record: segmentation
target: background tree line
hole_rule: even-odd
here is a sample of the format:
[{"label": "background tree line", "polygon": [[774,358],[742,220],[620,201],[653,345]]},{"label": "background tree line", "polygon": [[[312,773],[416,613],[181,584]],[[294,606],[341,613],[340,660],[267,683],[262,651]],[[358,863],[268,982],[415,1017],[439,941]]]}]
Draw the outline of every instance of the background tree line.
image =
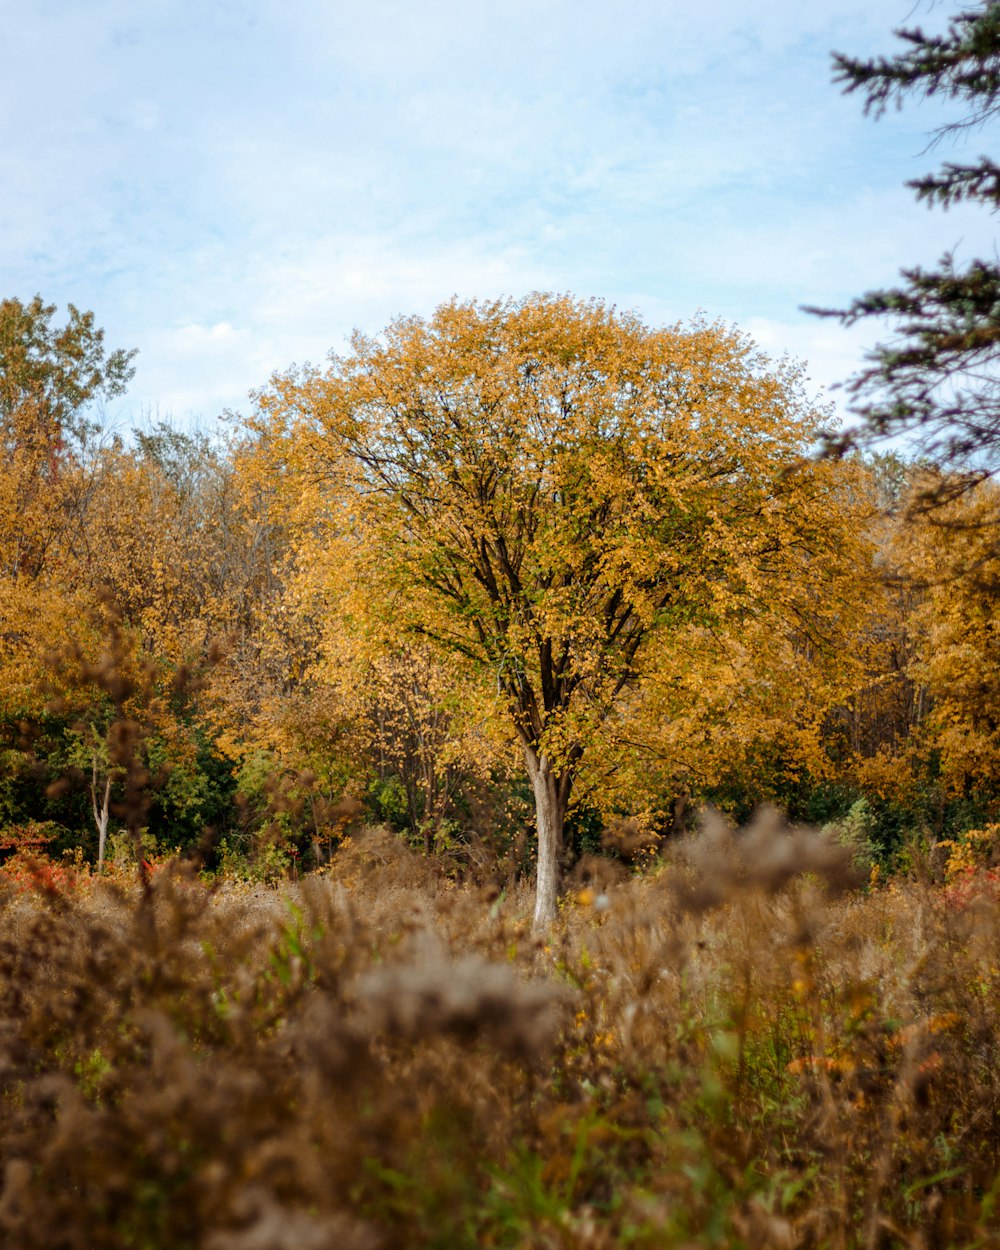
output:
[{"label": "background tree line", "polygon": [[252,415],[213,438],[158,425],[124,439],[103,435],[92,420],[94,402],[128,384],[129,354],[107,351],[92,316],[72,309],[65,328],[41,301],[0,303],[0,413],[5,451],[0,477],[0,838],[9,853],[41,837],[54,853],[79,846],[92,858],[114,844],[126,780],[113,737],[124,716],[134,727],[148,786],[147,839],[263,876],[322,862],[356,816],[388,823],[459,872],[504,880],[535,871],[540,839],[554,880],[582,852],[649,855],[706,801],[742,817],[766,800],[809,822],[846,821],[878,856],[897,855],[910,834],[941,837],[992,818],[1000,789],[995,611],[1000,565],[982,518],[993,513],[996,490],[987,479],[929,515],[908,505],[941,476],[888,454],[821,461],[812,458],[824,416],[811,410],[795,370],[768,362],[736,331],[704,323],[655,331],[598,303],[540,296],[518,301],[445,305],[430,320],[403,319],[321,371],[277,376],[258,394]]}]

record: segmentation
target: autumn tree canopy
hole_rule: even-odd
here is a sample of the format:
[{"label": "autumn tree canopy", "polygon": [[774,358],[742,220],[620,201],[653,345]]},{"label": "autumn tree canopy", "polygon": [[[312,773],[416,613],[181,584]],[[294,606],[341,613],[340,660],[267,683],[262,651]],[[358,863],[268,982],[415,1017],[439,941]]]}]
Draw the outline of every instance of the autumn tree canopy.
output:
[{"label": "autumn tree canopy", "polygon": [[[830,526],[831,480],[800,463],[817,426],[792,367],[768,365],[738,333],[715,324],[656,329],[600,303],[537,294],[519,301],[444,304],[430,319],[397,319],[378,339],[355,335],[349,355],[334,357],[328,370],[280,377],[259,397],[258,432],[285,441],[284,474],[291,477],[311,566],[346,622],[388,618],[400,634],[420,637],[457,656],[494,689],[520,744],[534,794],[538,837],[537,925],[554,917],[565,816],[584,756],[600,746],[602,731],[656,638],[693,625],[726,630],[760,608],[768,584],[843,538],[843,526]],[[813,592],[823,574],[810,569]]]},{"label": "autumn tree canopy", "polygon": [[[559,874],[581,850],[625,855],[684,829],[699,805],[710,801],[739,816],[769,800],[799,819],[829,822],[866,803],[873,843],[888,852],[911,826],[948,834],[994,811],[1000,747],[989,703],[996,493],[984,485],[927,520],[907,506],[925,476],[893,458],[813,461],[820,424],[791,364],[770,362],[734,329],[701,323],[659,330],[598,303],[537,295],[518,301],[446,304],[429,319],[403,318],[320,369],[274,377],[244,429],[222,443],[162,427],[136,431],[131,441],[89,439],[83,408],[36,383],[7,387],[19,439],[0,475],[0,827],[56,820],[64,838],[116,845],[115,808],[124,791],[107,732],[118,713],[101,688],[109,611],[138,685],[127,716],[144,726],[140,757],[151,778],[149,834],[193,847],[207,825],[254,872],[315,863],[344,833],[334,813],[363,806],[439,858],[438,870],[512,883],[539,861],[538,925],[552,916]],[[56,367],[59,332],[36,327],[35,342],[10,334],[0,372],[9,379]],[[8,305],[12,325],[30,326],[33,314]],[[48,791],[69,769],[77,788]]]}]

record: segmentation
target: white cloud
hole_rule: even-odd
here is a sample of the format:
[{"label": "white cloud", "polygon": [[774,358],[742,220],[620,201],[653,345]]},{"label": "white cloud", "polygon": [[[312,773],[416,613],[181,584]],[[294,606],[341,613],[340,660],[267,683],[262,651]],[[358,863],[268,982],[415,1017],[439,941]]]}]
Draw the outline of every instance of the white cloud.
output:
[{"label": "white cloud", "polygon": [[963,238],[971,255],[990,245],[989,222],[915,211],[900,183],[939,159],[918,154],[935,113],[891,115],[875,125],[829,84],[829,49],[888,51],[891,28],[913,18],[929,26],[941,13],[912,15],[911,0],[824,0],[792,10],[777,0],[710,0],[698,5],[664,5],[661,0],[501,0],[490,6],[459,0],[370,0],[365,4],[214,0],[97,0],[85,6],[52,0],[18,8],[0,21],[7,71],[0,81],[0,291],[93,307],[112,344],[140,345],[134,407],[209,416],[295,360],[319,360],[356,325],[374,332],[399,312],[429,312],[441,299],[553,289],[606,297],[663,321],[705,310],[788,338],[824,381],[857,366],[843,332],[799,316],[801,302],[836,303]]}]

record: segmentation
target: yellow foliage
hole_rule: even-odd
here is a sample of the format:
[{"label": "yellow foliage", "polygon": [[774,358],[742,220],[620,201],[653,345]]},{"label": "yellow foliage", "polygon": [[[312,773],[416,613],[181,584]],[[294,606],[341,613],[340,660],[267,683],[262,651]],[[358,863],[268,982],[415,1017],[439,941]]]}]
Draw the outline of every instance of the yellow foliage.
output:
[{"label": "yellow foliage", "polygon": [[989,481],[959,495],[954,502],[929,516],[918,515],[900,532],[899,557],[902,570],[921,593],[908,621],[916,652],[909,673],[928,693],[926,737],[940,752],[942,778],[952,794],[1000,784],[1000,725],[995,712],[1000,691],[1000,558],[996,546],[996,524],[1000,509],[1000,488]]},{"label": "yellow foliage", "polygon": [[1000,858],[1000,824],[990,824],[981,829],[966,830],[958,839],[940,841],[937,845],[948,848],[948,856],[945,866],[945,876],[947,881],[952,882],[966,874],[985,867],[993,866]]},{"label": "yellow foliage", "polygon": [[[596,301],[536,295],[522,301],[444,304],[431,319],[402,318],[376,339],[358,335],[326,371],[301,371],[272,379],[249,426],[256,439],[253,487],[271,490],[295,545],[296,571],[286,604],[316,621],[324,658],[314,671],[342,683],[342,656],[379,684],[379,655],[407,656],[415,640],[452,660],[453,685],[494,703],[524,752],[539,811],[540,873],[548,871],[570,795],[589,764],[604,765],[619,728],[635,714],[668,729],[652,749],[664,758],[676,733],[704,759],[707,740],[722,726],[735,741],[759,731],[762,719],[789,721],[789,680],[797,714],[807,673],[824,706],[852,681],[838,657],[860,610],[869,555],[859,518],[865,504],[848,468],[804,462],[820,420],[803,396],[796,367],[766,361],[738,331],[704,323],[655,330]],[[797,718],[805,753],[817,729]]]}]

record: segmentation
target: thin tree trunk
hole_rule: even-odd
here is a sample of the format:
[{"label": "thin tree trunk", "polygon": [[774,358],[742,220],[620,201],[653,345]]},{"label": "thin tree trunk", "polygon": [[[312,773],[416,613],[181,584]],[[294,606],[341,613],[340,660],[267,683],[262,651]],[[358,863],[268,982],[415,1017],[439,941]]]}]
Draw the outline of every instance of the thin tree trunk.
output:
[{"label": "thin tree trunk", "polygon": [[556,918],[560,875],[560,861],[568,793],[553,770],[549,756],[537,754],[531,747],[525,746],[525,757],[534,795],[538,846],[536,901],[533,925],[536,932],[546,929]]},{"label": "thin tree trunk", "polygon": [[91,793],[93,814],[99,837],[98,856],[98,868],[103,867],[106,845],[106,841],[110,810],[111,776],[106,777],[102,799],[98,803],[98,764],[95,756],[92,763],[92,770]]}]

